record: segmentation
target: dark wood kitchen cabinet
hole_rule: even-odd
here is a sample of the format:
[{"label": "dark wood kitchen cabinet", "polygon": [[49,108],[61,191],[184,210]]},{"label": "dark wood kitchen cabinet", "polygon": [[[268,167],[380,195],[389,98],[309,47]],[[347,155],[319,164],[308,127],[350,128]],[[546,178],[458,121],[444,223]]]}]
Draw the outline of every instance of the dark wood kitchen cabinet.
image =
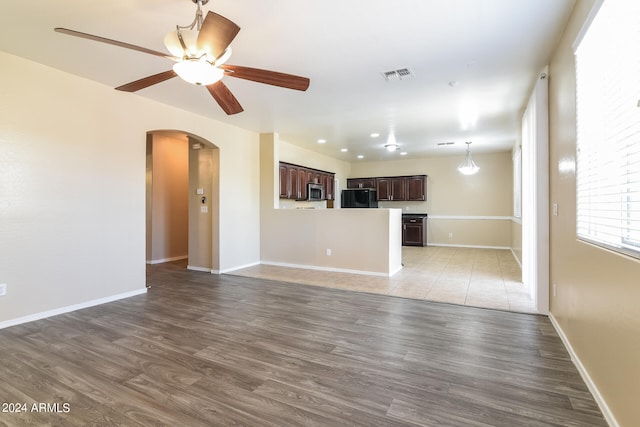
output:
[{"label": "dark wood kitchen cabinet", "polygon": [[335,180],[334,175],[329,173],[321,174],[321,182],[324,188],[325,194],[325,200],[334,200],[334,192]]},{"label": "dark wood kitchen cabinet", "polygon": [[290,193],[290,186],[288,174],[289,174],[289,168],[283,164],[279,164],[279,198],[288,198]]},{"label": "dark wood kitchen cabinet", "polygon": [[288,170],[289,170],[288,175],[289,179],[288,184],[290,189],[287,198],[293,199],[297,199],[300,197],[299,180],[299,169],[296,167],[290,166]]},{"label": "dark wood kitchen cabinet", "polygon": [[307,183],[310,182],[310,175],[309,171],[304,168],[300,167],[298,170],[298,195],[297,200],[305,200],[307,197]]},{"label": "dark wood kitchen cabinet", "polygon": [[427,226],[426,224],[427,216],[407,216],[403,215],[402,222],[402,246],[427,246]]},{"label": "dark wood kitchen cabinet", "polygon": [[309,168],[284,162],[279,162],[279,198],[298,200],[305,200],[307,197],[307,183],[314,183],[323,184],[325,191],[324,196],[325,200],[334,200],[334,180],[335,174],[330,172],[322,171]]},{"label": "dark wood kitchen cabinet", "polygon": [[427,175],[414,175],[412,176],[398,176],[367,178],[351,178],[347,179],[347,188],[375,188],[377,193],[377,201],[427,201],[427,196],[426,185]]},{"label": "dark wood kitchen cabinet", "polygon": [[347,188],[376,188],[376,178],[349,178],[351,179],[347,179]]},{"label": "dark wood kitchen cabinet", "polygon": [[377,196],[379,201],[402,201],[406,200],[406,179],[403,177],[382,177],[376,179]]},{"label": "dark wood kitchen cabinet", "polygon": [[405,178],[406,182],[406,195],[405,200],[410,201],[426,201],[426,175],[419,175],[417,176],[408,176]]}]

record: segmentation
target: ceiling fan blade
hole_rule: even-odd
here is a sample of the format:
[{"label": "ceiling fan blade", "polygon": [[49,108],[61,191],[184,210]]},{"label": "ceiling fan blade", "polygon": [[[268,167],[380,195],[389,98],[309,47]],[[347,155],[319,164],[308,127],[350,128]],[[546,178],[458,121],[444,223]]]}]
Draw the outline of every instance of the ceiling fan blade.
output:
[{"label": "ceiling fan blade", "polygon": [[197,38],[196,46],[199,51],[204,51],[212,53],[216,59],[223,54],[225,50],[240,31],[240,27],[228,19],[216,13],[209,11],[206,16]]},{"label": "ceiling fan blade", "polygon": [[125,84],[115,88],[117,90],[128,92],[134,92],[167,80],[178,75],[173,70],[169,70],[164,72],[143,78],[130,83]]},{"label": "ceiling fan blade", "polygon": [[227,115],[237,114],[243,111],[242,107],[238,101],[228,88],[221,80],[217,82],[206,86],[208,90],[217,102]]},{"label": "ceiling fan blade", "polygon": [[162,57],[173,60],[179,59],[171,55],[150,49],[119,41],[103,37],[81,32],[64,28],[56,27],[54,31],[64,34],[87,39],[133,50],[152,55]]},{"label": "ceiling fan blade", "polygon": [[304,77],[272,71],[233,65],[222,65],[219,67],[228,72],[224,74],[229,76],[281,87],[302,91],[306,91],[310,83],[309,79]]}]

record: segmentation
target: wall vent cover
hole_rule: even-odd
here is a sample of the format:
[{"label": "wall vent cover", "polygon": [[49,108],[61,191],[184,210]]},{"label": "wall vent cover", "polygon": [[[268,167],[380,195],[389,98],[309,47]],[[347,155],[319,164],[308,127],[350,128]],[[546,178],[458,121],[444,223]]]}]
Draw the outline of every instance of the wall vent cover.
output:
[{"label": "wall vent cover", "polygon": [[415,77],[415,75],[412,70],[408,67],[406,67],[397,69],[380,72],[386,81],[400,80],[404,80],[409,79]]}]

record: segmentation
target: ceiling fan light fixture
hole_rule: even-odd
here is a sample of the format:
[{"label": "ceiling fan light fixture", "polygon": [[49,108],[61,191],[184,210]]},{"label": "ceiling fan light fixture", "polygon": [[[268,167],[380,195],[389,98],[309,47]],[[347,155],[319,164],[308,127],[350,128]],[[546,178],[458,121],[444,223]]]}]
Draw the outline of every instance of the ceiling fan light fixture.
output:
[{"label": "ceiling fan light fixture", "polygon": [[225,49],[225,50],[223,54],[218,58],[215,61],[215,66],[219,66],[225,63],[230,57],[232,53],[232,49],[230,45]]},{"label": "ceiling fan light fixture", "polygon": [[221,80],[224,74],[223,70],[218,68],[205,60],[184,60],[174,64],[173,69],[179,77],[191,84],[207,86]]},{"label": "ceiling fan light fixture", "polygon": [[[195,30],[175,30],[177,31],[172,31],[166,34],[164,38],[164,44],[171,54],[178,58],[189,57],[195,57],[200,56],[206,52],[201,52],[197,49],[196,44],[199,32]],[[184,45],[184,48],[182,44],[183,41]],[[182,37],[182,42],[180,40]]]},{"label": "ceiling fan light fixture", "polygon": [[467,147],[466,155],[464,160],[458,167],[459,172],[465,175],[472,175],[478,172],[480,168],[476,164],[471,157],[470,148],[471,141],[467,142],[466,141]]}]

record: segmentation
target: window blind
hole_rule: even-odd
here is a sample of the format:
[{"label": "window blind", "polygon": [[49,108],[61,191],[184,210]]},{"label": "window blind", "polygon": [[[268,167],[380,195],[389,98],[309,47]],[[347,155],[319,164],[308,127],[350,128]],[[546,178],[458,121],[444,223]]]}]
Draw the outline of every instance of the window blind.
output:
[{"label": "window blind", "polygon": [[576,49],[576,84],[577,135],[576,172],[577,200],[577,235],[580,239],[640,258],[640,0],[606,0],[601,6]]}]

